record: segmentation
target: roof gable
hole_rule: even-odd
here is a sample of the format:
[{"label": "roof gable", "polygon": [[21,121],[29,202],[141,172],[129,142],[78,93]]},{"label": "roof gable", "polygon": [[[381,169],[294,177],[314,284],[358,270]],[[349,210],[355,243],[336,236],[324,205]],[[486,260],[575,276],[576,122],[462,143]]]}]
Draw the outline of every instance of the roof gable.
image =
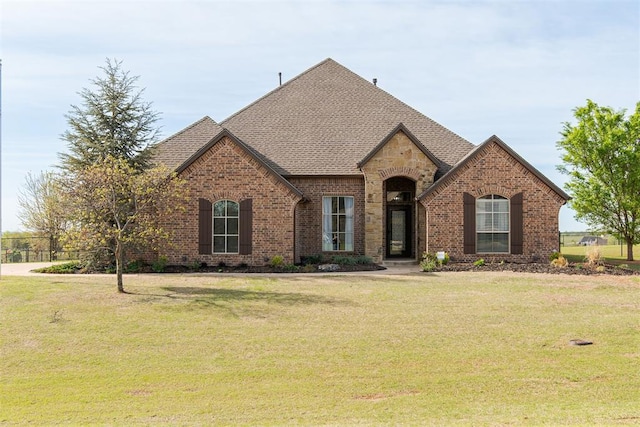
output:
[{"label": "roof gable", "polygon": [[177,169],[197,152],[206,144],[223,131],[222,127],[209,117],[206,116],[196,122],[159,143],[156,147],[156,151],[154,159],[157,163],[161,163],[173,170]]},{"label": "roof gable", "polygon": [[358,168],[360,168],[365,164],[372,158],[399,132],[404,133],[411,142],[436,165],[439,164],[437,160],[417,139],[404,125],[405,124],[400,123],[370,152],[361,160],[357,164]]},{"label": "roof gable", "polygon": [[476,147],[471,151],[455,165],[455,167],[448,172],[435,183],[418,196],[417,200],[422,200],[431,194],[435,193],[455,180],[460,171],[464,170],[464,167],[482,153],[484,148],[491,144],[496,144],[519,163],[534,176],[541,181],[553,191],[562,199],[566,201],[571,198],[561,189],[518,154],[499,138],[494,135]]},{"label": "roof gable", "polygon": [[227,138],[241,148],[251,158],[260,166],[267,170],[268,173],[277,181],[287,188],[298,197],[303,198],[303,193],[292,184],[275,171],[267,164],[262,159],[252,148],[247,145],[226,129],[221,129],[223,130],[219,133],[207,143],[201,147],[194,153],[175,170],[178,174],[184,171],[207,151],[222,140],[222,139]]},{"label": "roof gable", "polygon": [[402,123],[412,130],[417,146],[423,146],[435,159],[435,163],[443,173],[449,169],[474,147],[470,143],[331,59],[327,59],[277,88],[223,121],[221,125],[232,132],[263,156],[263,161],[283,176],[302,175],[361,175],[357,165],[388,135],[389,130]]}]

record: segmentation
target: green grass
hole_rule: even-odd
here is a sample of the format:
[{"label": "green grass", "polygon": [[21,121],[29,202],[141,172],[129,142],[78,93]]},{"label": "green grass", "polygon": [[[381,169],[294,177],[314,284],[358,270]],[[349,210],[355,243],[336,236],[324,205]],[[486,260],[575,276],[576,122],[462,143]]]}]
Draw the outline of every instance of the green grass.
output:
[{"label": "green grass", "polygon": [[[626,246],[623,247],[622,255],[621,257],[620,246],[618,245],[603,245],[605,246],[598,246],[607,263],[608,262],[615,265],[626,264],[630,269],[640,270],[640,245],[634,246],[634,255],[635,261],[631,262],[626,260],[627,253],[626,250]],[[563,246],[560,252],[568,258],[572,262],[583,262],[587,251],[593,247],[587,246]]]},{"label": "green grass", "polygon": [[[2,277],[0,287],[2,304],[0,332],[1,343],[0,424],[143,425],[447,425],[632,424],[640,421],[640,361],[639,338],[640,284],[638,277],[538,275],[487,272],[422,274],[403,276],[324,276],[240,277],[196,275],[145,275],[124,277],[128,295],[117,295],[113,276]],[[574,337],[595,342],[590,346],[569,346]]]}]

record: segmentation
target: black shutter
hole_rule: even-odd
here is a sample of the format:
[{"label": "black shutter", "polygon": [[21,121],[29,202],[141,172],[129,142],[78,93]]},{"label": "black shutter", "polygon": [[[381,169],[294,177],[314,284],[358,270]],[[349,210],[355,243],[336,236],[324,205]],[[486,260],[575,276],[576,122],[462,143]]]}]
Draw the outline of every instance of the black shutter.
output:
[{"label": "black shutter", "polygon": [[239,215],[240,215],[239,234],[239,254],[244,255],[248,255],[252,253],[252,199],[245,199],[240,202],[239,206],[240,210]]},{"label": "black shutter", "polygon": [[476,201],[474,196],[468,193],[464,193],[463,196],[464,209],[463,213],[464,229],[464,254],[476,254]]},{"label": "black shutter", "polygon": [[199,254],[212,254],[212,203],[206,199],[200,198],[199,201],[199,216],[198,220],[199,226],[199,236],[198,240]]},{"label": "black shutter", "polygon": [[510,206],[511,214],[511,254],[523,254],[523,239],[524,235],[523,224],[523,193],[518,193],[511,198]]}]

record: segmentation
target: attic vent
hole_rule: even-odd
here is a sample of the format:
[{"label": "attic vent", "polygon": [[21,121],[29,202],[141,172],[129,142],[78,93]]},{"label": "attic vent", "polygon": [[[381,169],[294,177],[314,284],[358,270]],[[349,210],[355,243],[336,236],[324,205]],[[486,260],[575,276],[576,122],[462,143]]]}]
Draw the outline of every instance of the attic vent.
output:
[{"label": "attic vent", "polygon": [[373,82],[374,86],[377,86],[377,78],[373,78]]}]

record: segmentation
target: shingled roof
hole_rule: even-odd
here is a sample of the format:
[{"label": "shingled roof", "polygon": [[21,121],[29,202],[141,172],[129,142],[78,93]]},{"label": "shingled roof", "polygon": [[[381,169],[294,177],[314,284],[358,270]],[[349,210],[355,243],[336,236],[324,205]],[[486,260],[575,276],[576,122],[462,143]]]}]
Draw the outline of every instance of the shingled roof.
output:
[{"label": "shingled roof", "polygon": [[[282,85],[220,123],[253,150],[275,171],[283,176],[326,175],[362,175],[357,165],[388,136],[390,132],[401,124],[435,157],[439,167],[438,176],[447,172],[474,147],[472,144],[331,59],[327,59]],[[170,145],[170,149],[161,147],[162,157],[169,166],[176,167],[176,163],[183,162],[219,132],[219,126],[210,119],[206,118],[161,143]],[[179,157],[168,162],[171,152]]]},{"label": "shingled roof", "polygon": [[193,124],[161,142],[156,148],[155,161],[164,164],[172,170],[176,170],[216,136],[225,130],[207,115]]}]

